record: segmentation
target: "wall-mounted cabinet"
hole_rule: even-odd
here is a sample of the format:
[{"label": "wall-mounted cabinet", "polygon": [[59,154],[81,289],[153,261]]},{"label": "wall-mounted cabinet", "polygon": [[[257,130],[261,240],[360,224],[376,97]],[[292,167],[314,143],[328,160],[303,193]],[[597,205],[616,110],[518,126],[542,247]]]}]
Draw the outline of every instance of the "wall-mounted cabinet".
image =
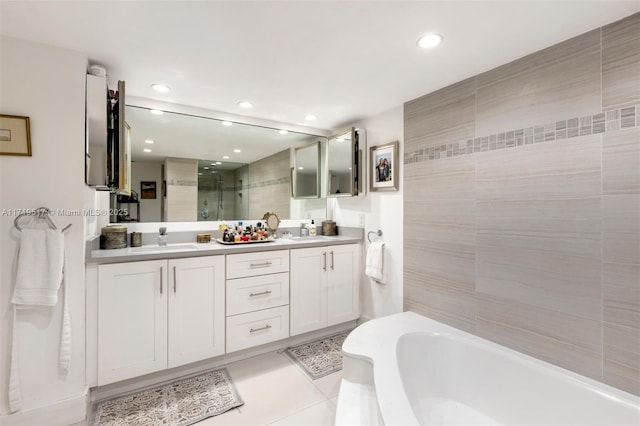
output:
[{"label": "wall-mounted cabinet", "polygon": [[344,197],[357,196],[360,188],[360,129],[352,128],[331,137],[330,137],[327,143],[327,152],[326,171],[325,175],[327,182],[327,197]]}]

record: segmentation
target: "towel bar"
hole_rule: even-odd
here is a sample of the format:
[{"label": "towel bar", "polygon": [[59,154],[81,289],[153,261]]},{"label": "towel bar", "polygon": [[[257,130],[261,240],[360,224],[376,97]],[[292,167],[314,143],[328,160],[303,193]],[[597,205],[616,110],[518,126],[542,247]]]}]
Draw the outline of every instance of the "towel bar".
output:
[{"label": "towel bar", "polygon": [[[51,209],[45,207],[40,207],[35,210],[19,214],[14,221],[14,225],[17,230],[22,231],[22,227],[20,226],[19,221],[22,217],[27,216],[35,216],[39,219],[44,219],[49,225],[52,229],[59,229],[52,220],[50,216]],[[62,233],[72,226],[72,224],[69,224],[62,229]]]}]

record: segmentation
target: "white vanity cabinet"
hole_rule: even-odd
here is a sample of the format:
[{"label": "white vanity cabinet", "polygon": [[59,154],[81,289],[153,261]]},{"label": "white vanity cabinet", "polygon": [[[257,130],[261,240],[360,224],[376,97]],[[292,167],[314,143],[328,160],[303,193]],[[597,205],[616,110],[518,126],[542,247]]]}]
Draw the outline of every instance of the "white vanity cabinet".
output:
[{"label": "white vanity cabinet", "polygon": [[103,385],[223,354],[225,350],[224,326],[225,322],[224,256],[208,256],[192,258],[133,262],[98,265],[98,385]]},{"label": "white vanity cabinet", "polygon": [[227,314],[226,325],[226,348],[228,353],[282,339],[289,337],[289,250],[270,251],[227,255],[226,271],[227,275],[226,288],[227,292],[226,301]]},{"label": "white vanity cabinet", "polygon": [[295,249],[290,250],[290,334],[293,336],[356,319],[360,316],[359,305],[360,244],[346,244],[323,247]]}]

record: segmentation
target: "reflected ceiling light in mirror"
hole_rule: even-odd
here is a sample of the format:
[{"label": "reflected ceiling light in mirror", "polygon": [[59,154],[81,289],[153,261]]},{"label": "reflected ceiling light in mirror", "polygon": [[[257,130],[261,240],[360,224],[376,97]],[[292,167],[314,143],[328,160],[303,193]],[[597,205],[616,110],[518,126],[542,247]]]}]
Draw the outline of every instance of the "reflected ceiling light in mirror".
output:
[{"label": "reflected ceiling light in mirror", "polygon": [[143,149],[144,152],[149,153],[153,151],[150,149]]},{"label": "reflected ceiling light in mirror", "polygon": [[222,157],[222,158],[226,160],[229,159],[229,156],[225,155]]},{"label": "reflected ceiling light in mirror", "polygon": [[313,114],[308,114],[305,116],[305,120],[310,121],[314,121],[318,118]]},{"label": "reflected ceiling light in mirror", "polygon": [[199,171],[198,175],[202,175],[204,173],[200,172]]},{"label": "reflected ceiling light in mirror", "polygon": [[336,141],[341,142],[342,142],[346,139],[342,138],[337,138]]},{"label": "reflected ceiling light in mirror", "polygon": [[434,33],[430,33],[432,34],[427,34],[423,36],[418,39],[417,44],[420,48],[426,49],[435,47],[441,43],[443,39],[442,35]]},{"label": "reflected ceiling light in mirror", "polygon": [[221,163],[223,162],[218,161],[214,164],[219,165],[223,164]]},{"label": "reflected ceiling light in mirror", "polygon": [[153,140],[147,139],[144,141],[146,144],[153,144],[154,142]]},{"label": "reflected ceiling light in mirror", "polygon": [[304,170],[304,167],[300,166],[299,165],[298,170]]},{"label": "reflected ceiling light in mirror", "polygon": [[155,109],[151,109],[150,112],[152,114],[156,115],[160,115],[164,114],[164,111]]},{"label": "reflected ceiling light in mirror", "polygon": [[241,150],[239,149],[234,149],[234,151],[232,152],[237,153],[241,153]]},{"label": "reflected ceiling light in mirror", "polygon": [[222,121],[221,124],[225,126],[231,126],[233,123],[229,121]]},{"label": "reflected ceiling light in mirror", "polygon": [[168,86],[161,84],[152,84],[151,86],[153,90],[159,93],[166,93],[170,91],[170,89]]},{"label": "reflected ceiling light in mirror", "polygon": [[253,104],[251,102],[245,101],[241,101],[237,104],[242,108],[249,109],[253,108]]},{"label": "reflected ceiling light in mirror", "polygon": [[279,130],[278,133],[284,135],[284,134],[288,134],[288,131],[286,130]]},{"label": "reflected ceiling light in mirror", "polygon": [[205,166],[204,169],[205,170],[209,170],[209,167]]}]

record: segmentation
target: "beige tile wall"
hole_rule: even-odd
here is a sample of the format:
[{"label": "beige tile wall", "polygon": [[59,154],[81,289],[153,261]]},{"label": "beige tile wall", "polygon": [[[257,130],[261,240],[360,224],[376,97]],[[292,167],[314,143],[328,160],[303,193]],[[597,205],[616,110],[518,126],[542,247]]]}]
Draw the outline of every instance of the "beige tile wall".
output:
[{"label": "beige tile wall", "polygon": [[404,309],[412,310],[640,396],[640,117],[640,13],[620,21],[590,32],[405,104],[404,227]]},{"label": "beige tile wall", "polygon": [[249,206],[249,217],[252,219],[261,219],[266,212],[275,212],[280,219],[286,219],[290,217],[290,152],[288,149],[275,154],[250,164],[249,167],[249,177],[250,187],[248,191],[250,203]]}]

